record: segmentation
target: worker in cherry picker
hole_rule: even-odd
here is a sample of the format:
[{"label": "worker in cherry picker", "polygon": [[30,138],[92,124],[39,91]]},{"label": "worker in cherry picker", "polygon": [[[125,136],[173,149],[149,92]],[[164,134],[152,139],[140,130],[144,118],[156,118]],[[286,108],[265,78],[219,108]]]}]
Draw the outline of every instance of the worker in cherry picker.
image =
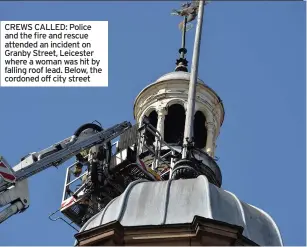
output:
[{"label": "worker in cherry picker", "polygon": [[[83,167],[83,163],[87,162],[87,159],[89,150],[85,150],[81,152],[76,156],[76,158],[77,162],[74,167],[72,172],[75,177],[79,177],[81,175]],[[87,177],[87,174],[86,173],[83,177],[82,175],[82,184],[86,181]]]},{"label": "worker in cherry picker", "polygon": [[[77,161],[78,162],[74,165],[72,173],[76,178],[81,176],[80,175],[82,174],[83,166],[82,162],[84,162],[88,156],[88,150],[85,150],[78,154],[76,159]],[[90,201],[88,197],[86,197],[79,201],[79,208],[81,216],[86,214],[89,207]],[[77,189],[81,186],[87,181],[88,175],[86,172],[82,177],[81,180],[81,185],[80,183],[77,187]],[[78,197],[80,197],[84,195],[84,189],[77,194]]]}]

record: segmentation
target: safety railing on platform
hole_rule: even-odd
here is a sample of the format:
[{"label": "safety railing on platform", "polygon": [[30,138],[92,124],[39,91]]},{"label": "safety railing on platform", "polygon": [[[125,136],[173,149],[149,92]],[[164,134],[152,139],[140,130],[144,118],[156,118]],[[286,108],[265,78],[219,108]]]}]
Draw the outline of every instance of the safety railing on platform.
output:
[{"label": "safety railing on platform", "polygon": [[[138,141],[139,139],[138,150],[138,154],[139,156],[143,154],[147,151],[149,151],[154,157],[151,168],[156,171],[162,163],[165,164],[169,164],[169,171],[171,174],[171,168],[172,170],[175,160],[174,160],[179,154],[180,153],[163,140],[163,138],[159,131],[152,125],[149,123],[144,123],[139,129],[138,134],[139,132]],[[148,136],[148,132],[149,133],[155,137],[155,140],[154,145],[150,146],[146,141],[146,137]],[[165,154],[161,155],[162,150],[168,150]],[[170,160],[167,158],[171,158]]]}]

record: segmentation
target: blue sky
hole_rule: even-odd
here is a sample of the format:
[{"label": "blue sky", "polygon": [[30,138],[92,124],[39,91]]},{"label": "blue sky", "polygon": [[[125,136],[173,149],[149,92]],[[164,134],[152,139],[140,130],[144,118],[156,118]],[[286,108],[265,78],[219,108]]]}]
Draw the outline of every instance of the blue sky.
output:
[{"label": "blue sky", "polygon": [[[212,2],[205,10],[203,33],[199,72],[199,77],[215,90],[223,100],[226,112],[225,119],[218,142],[217,154],[223,175],[223,188],[236,194],[240,199],[263,209],[273,217],[280,229],[285,245],[306,245],[306,189],[305,130],[306,126],[305,91],[306,80],[305,43],[306,32],[305,21],[305,2],[273,2],[240,2]],[[125,120],[134,122],[132,112],[134,99],[141,89],[165,73],[173,71],[181,40],[178,27],[179,18],[170,15],[171,9],[179,7],[177,2],[0,2],[0,20],[37,21],[41,20],[94,21],[109,20],[109,88],[0,88],[0,110],[1,114],[0,137],[0,151],[12,165],[18,163],[20,158],[30,152],[38,151],[70,135],[83,123],[99,120],[105,128]],[[31,207],[24,213],[13,217],[1,225],[1,245],[72,245],[75,232],[63,223],[50,221],[47,216],[60,207],[66,166],[62,166],[58,169],[52,168],[35,176],[30,179]],[[191,58],[194,30],[188,34],[189,62]]]}]

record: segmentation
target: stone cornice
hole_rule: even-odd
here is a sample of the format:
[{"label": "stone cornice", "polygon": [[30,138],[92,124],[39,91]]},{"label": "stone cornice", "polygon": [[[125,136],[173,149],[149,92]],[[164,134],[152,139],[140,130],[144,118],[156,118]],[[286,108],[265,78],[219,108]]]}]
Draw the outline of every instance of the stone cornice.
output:
[{"label": "stone cornice", "polygon": [[150,245],[178,245],[178,241],[187,245],[237,246],[257,246],[257,244],[242,235],[244,230],[241,226],[233,225],[219,221],[205,218],[199,216],[195,216],[193,222],[184,224],[176,224],[153,226],[140,226],[126,227],[121,225],[117,220],[109,223],[75,235],[77,242],[77,246],[83,246],[94,245],[98,246],[107,245]]}]

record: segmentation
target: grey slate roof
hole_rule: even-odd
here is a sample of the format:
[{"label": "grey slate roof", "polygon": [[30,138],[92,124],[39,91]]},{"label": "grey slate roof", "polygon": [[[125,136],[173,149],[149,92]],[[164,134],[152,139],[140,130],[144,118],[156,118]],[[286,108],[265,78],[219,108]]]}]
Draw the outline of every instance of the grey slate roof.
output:
[{"label": "grey slate roof", "polygon": [[116,220],[124,226],[159,225],[164,224],[170,224],[191,223],[195,215],[224,222],[235,225],[242,226],[244,229],[243,235],[258,244],[264,246],[282,246],[282,239],[278,227],[269,215],[260,209],[246,203],[242,202],[233,194],[229,192],[210,184],[205,176],[200,176],[194,179],[164,181],[158,182],[136,181],[130,184],[122,195],[116,198],[108,204],[106,208],[93,217],[81,228],[80,232],[88,230],[110,222]]}]

